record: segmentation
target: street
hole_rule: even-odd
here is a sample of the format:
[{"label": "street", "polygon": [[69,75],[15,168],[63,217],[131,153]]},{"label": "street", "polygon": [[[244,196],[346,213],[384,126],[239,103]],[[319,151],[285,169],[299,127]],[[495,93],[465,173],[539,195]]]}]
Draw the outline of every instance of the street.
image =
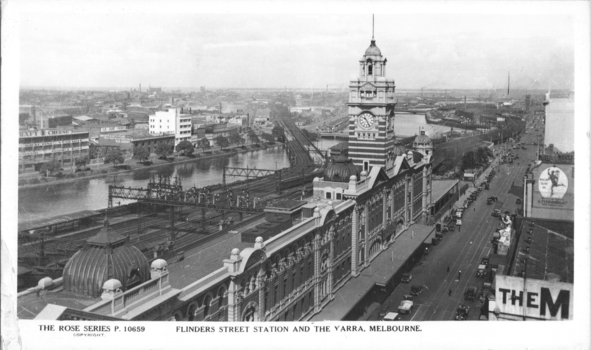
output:
[{"label": "street", "polygon": [[[498,159],[492,163],[497,173],[491,182],[489,190],[483,190],[469,208],[464,211],[461,229],[445,233],[442,241],[436,246],[431,246],[429,252],[409,272],[414,276],[410,283],[400,283],[382,305],[395,312],[404,295],[410,293],[410,285],[424,285],[423,293],[415,297],[412,313],[400,316],[401,320],[424,321],[430,320],[437,321],[454,319],[456,308],[461,304],[470,306],[470,311],[466,320],[479,320],[481,303],[477,297],[475,301],[464,300],[464,293],[468,287],[477,287],[481,292],[484,279],[476,277],[477,269],[482,257],[487,257],[493,248],[491,242],[493,233],[499,224],[499,218],[491,216],[495,204],[501,206],[502,212],[509,211],[512,215],[519,206],[515,203],[522,193],[522,179],[528,164],[536,158],[536,147],[530,144],[536,142],[537,135],[526,134],[521,137],[521,142],[526,144],[527,150],[517,149],[511,150],[520,157],[511,164],[498,165]],[[456,207],[461,205],[475,188],[471,187],[456,203]],[[491,205],[486,205],[486,199],[491,196],[498,197],[499,202]],[[476,181],[477,185],[484,180],[486,175],[490,172],[490,168]],[[508,146],[495,146],[495,151]]]}]

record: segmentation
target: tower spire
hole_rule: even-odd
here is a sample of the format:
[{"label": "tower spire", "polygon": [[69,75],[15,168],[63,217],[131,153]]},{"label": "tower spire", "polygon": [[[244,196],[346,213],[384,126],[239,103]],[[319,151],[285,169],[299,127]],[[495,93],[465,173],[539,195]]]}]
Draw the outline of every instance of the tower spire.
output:
[{"label": "tower spire", "polygon": [[376,15],[372,14],[372,40],[374,40],[374,26],[375,22],[374,17]]}]

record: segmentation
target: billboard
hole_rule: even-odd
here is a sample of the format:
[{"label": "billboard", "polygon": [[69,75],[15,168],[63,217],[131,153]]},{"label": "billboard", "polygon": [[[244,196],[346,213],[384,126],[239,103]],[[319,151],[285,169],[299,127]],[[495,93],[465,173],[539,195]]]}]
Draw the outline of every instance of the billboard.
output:
[{"label": "billboard", "polygon": [[574,221],[574,164],[550,165],[542,164],[541,166],[533,170],[533,178],[536,182],[532,187],[532,204],[531,217],[557,220]]},{"label": "billboard", "polygon": [[496,305],[499,309],[501,316],[498,318],[515,319],[523,319],[523,316],[530,320],[573,320],[573,284],[558,282],[552,282],[534,279],[525,279],[525,289],[524,286],[524,278],[518,277],[497,275],[495,278],[495,289]]}]

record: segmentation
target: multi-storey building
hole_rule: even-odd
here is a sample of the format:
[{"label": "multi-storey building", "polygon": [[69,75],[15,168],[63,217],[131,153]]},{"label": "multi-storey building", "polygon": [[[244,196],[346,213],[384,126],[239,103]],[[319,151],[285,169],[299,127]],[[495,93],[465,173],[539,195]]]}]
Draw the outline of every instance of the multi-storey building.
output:
[{"label": "multi-storey building", "polygon": [[19,171],[39,171],[42,164],[52,160],[59,161],[62,166],[71,166],[76,159],[88,156],[89,152],[89,133],[69,130],[59,130],[44,129],[24,131],[19,133]]},{"label": "multi-storey building", "polygon": [[181,114],[179,108],[168,108],[161,111],[156,111],[155,114],[150,116],[149,121],[149,133],[152,135],[158,135],[175,134],[175,146],[179,143],[186,140],[190,140],[192,132],[192,127],[191,116],[188,114]]}]

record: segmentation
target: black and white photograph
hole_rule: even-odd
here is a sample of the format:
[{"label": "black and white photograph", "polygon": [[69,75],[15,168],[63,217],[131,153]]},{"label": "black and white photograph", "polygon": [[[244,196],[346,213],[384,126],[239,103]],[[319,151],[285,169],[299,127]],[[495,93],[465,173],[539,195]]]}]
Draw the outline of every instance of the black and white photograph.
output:
[{"label": "black and white photograph", "polygon": [[126,1],[118,2],[25,0],[2,3],[2,349],[127,348],[229,348],[228,338],[249,348],[360,348],[372,346],[448,349],[589,349],[590,286],[589,87],[589,1],[451,2],[276,2]]}]

